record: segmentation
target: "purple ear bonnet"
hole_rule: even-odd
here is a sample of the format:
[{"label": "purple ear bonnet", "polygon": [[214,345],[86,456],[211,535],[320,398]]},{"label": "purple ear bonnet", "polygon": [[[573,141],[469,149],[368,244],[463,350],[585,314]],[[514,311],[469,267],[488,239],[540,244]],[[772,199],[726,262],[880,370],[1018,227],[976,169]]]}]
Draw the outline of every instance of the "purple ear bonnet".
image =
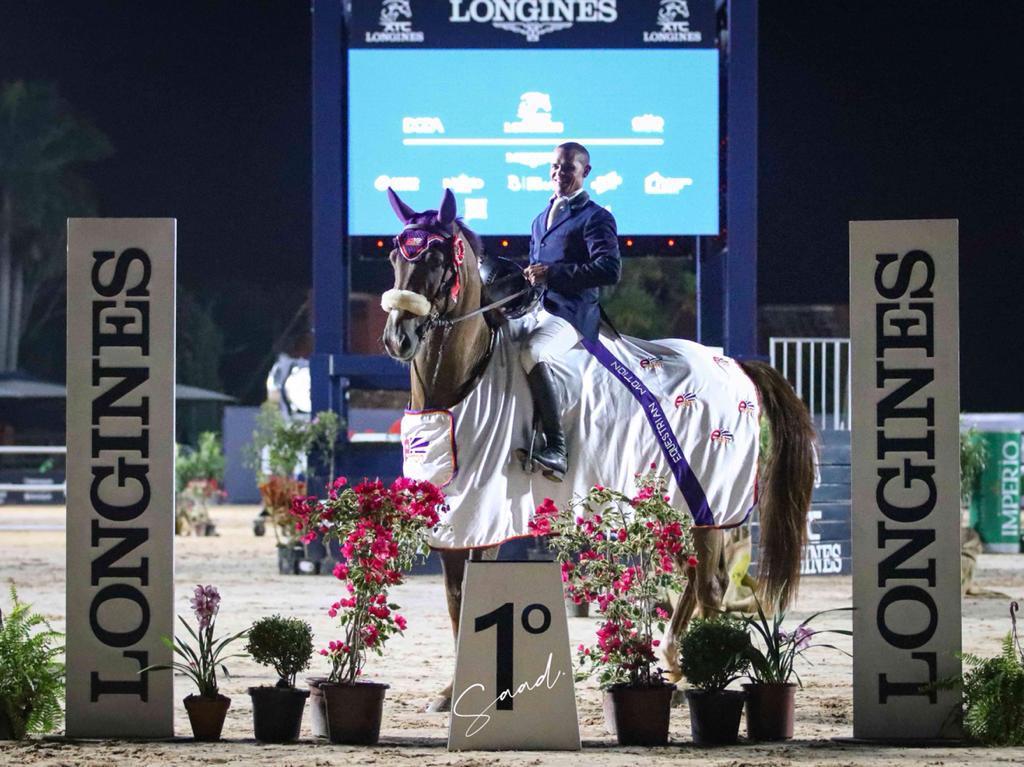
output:
[{"label": "purple ear bonnet", "polygon": [[446,188],[439,211],[429,210],[417,212],[403,202],[389,186],[387,193],[390,204],[396,215],[407,229],[420,229],[447,237],[451,237],[454,233],[452,225],[457,215],[457,207],[455,198],[451,191]]}]

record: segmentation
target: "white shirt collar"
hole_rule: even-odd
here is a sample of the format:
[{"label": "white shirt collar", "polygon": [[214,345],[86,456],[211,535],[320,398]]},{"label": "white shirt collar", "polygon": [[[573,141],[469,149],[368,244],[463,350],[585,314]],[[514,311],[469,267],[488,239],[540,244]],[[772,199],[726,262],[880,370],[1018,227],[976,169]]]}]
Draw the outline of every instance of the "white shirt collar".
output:
[{"label": "white shirt collar", "polygon": [[556,193],[551,196],[550,201],[554,201],[560,199],[564,199],[570,202],[577,197],[584,191],[584,187],[582,185],[577,191],[563,198],[562,198]]}]

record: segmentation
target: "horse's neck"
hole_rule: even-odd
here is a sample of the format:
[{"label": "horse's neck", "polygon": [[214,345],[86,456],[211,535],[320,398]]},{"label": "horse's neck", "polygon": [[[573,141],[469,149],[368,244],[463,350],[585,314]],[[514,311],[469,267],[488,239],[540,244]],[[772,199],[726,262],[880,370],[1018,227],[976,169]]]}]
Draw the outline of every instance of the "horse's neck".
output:
[{"label": "horse's neck", "polygon": [[[435,327],[428,335],[419,353],[414,358],[411,373],[411,407],[415,410],[452,407],[460,401],[466,386],[477,372],[489,349],[491,330],[481,314],[447,327]],[[474,269],[467,269],[459,301],[465,314],[479,307],[482,289],[478,272]]]}]

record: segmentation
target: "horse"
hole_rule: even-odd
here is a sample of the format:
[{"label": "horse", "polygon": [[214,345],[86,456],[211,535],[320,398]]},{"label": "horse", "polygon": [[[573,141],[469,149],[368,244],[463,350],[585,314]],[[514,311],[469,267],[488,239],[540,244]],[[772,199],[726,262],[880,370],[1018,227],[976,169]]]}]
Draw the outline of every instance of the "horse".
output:
[{"label": "horse", "polygon": [[[564,503],[572,488],[522,471],[508,448],[517,440],[531,440],[532,404],[528,399],[508,402],[503,390],[513,388],[518,380],[513,326],[489,299],[481,277],[482,240],[458,217],[454,195],[447,189],[437,210],[414,211],[389,188],[388,197],[403,228],[390,255],[395,285],[382,295],[381,306],[388,314],[382,341],[389,356],[410,366],[410,404],[407,417],[426,419],[432,432],[425,437],[403,437],[406,473],[431,461],[439,444],[446,467],[430,469],[449,497],[464,500],[451,513],[456,532],[432,544],[440,555],[449,616],[457,642],[465,565],[468,560],[494,559],[507,529],[477,522],[489,513],[515,517],[527,505],[531,513],[541,497],[560,494]],[[761,361],[734,362],[692,342],[643,342],[633,339],[643,353],[663,352],[646,359],[653,366],[667,364],[680,343],[727,386],[718,369],[731,369],[733,378],[756,389],[757,419],[740,419],[734,433],[721,429],[716,439],[744,442],[756,457],[754,498],[761,524],[757,593],[762,604],[783,610],[795,594],[815,472],[815,431],[806,407],[779,372]],[[687,584],[677,601],[663,651],[670,680],[680,679],[677,642],[694,614],[713,615],[735,607],[725,602],[729,580],[729,549],[735,542],[731,530],[720,525],[693,526],[696,565],[681,561],[677,565],[687,569]],[[592,473],[614,436],[601,425],[609,419],[590,418],[569,454],[589,485],[615,486],[605,477]],[[574,399],[577,422],[593,414],[600,405],[601,393],[587,393],[577,380],[563,390],[564,401]],[[473,408],[459,413],[463,426],[474,429],[473,444],[456,446],[454,408]],[[473,482],[488,484],[498,477],[498,491],[473,500]],[[449,710],[451,684],[428,707],[436,711]],[[562,371],[592,363],[589,353],[581,350]],[[460,475],[459,457],[470,451],[477,468]],[[675,400],[679,408],[692,404],[685,394]],[[754,402],[740,400],[740,408],[755,412]],[[503,422],[518,421],[509,438]],[[732,488],[724,487],[720,497],[731,498]],[[501,361],[510,357],[514,361],[502,369]],[[491,388],[480,394],[485,378]]]}]

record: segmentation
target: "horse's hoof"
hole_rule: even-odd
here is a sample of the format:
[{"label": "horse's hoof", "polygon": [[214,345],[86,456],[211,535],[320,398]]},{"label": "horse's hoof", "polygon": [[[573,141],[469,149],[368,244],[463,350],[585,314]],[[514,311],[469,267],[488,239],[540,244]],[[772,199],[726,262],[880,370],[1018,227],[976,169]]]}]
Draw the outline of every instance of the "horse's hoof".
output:
[{"label": "horse's hoof", "polygon": [[451,711],[451,697],[446,695],[440,695],[430,702],[426,708],[426,713],[446,713]]}]

